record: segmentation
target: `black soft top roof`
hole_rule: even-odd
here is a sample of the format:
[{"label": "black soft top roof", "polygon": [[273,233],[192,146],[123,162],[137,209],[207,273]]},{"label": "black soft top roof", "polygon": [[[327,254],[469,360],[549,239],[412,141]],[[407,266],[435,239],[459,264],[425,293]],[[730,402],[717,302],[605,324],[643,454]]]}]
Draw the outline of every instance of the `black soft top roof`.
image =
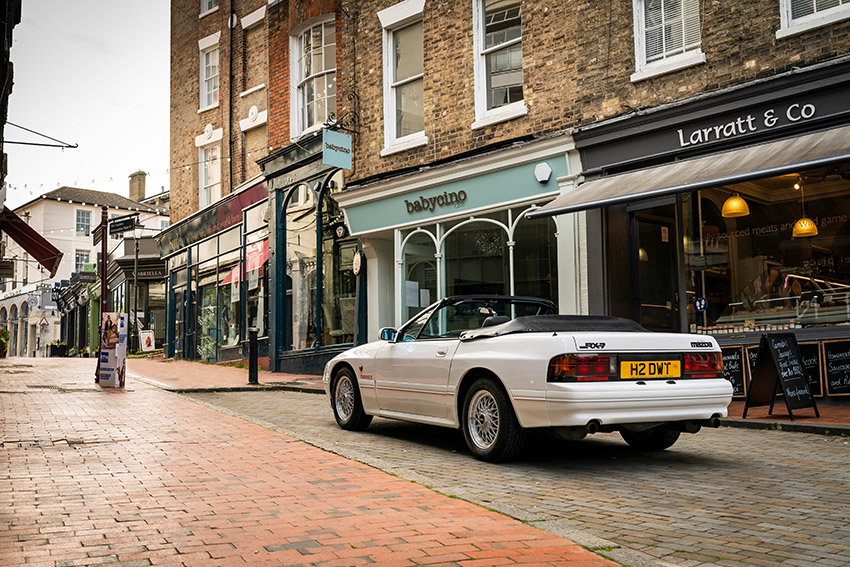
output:
[{"label": "black soft top roof", "polygon": [[649,332],[633,320],[621,318],[604,316],[562,315],[541,315],[533,316],[519,317],[503,324],[466,331],[461,334],[461,340],[472,340],[477,338],[498,336],[515,333],[554,332]]}]

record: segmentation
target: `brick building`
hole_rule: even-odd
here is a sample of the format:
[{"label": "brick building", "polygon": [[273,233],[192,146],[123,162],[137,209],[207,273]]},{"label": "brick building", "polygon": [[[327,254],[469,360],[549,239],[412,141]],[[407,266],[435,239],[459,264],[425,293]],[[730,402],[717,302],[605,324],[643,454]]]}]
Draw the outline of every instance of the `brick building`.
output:
[{"label": "brick building", "polygon": [[[247,185],[242,171],[259,172],[268,200],[263,213],[244,211],[241,246],[265,241],[257,257],[273,259],[256,279],[265,286],[266,329],[271,368],[316,369],[317,359],[301,355],[373,337],[381,326],[397,325],[438,297],[473,292],[529,294],[555,299],[562,312],[611,314],[635,318],[651,328],[740,336],[728,345],[747,348],[761,328],[792,325],[818,346],[818,360],[827,360],[825,340],[844,340],[838,303],[847,283],[845,210],[850,170],[847,165],[848,71],[850,64],[850,4],[784,0],[724,3],[701,0],[636,0],[618,3],[498,0],[444,1],[272,2],[224,8],[200,18],[197,2],[186,1],[173,26],[175,88],[172,109],[185,108],[186,120],[172,125],[173,167],[174,209],[194,214],[201,177],[181,165],[218,133],[232,144],[221,156],[236,156],[235,119],[227,120],[223,103],[209,111],[198,109],[199,86],[197,58],[212,42],[197,43],[216,33],[241,35],[219,23],[264,6],[265,77],[267,151],[221,175],[222,196]],[[353,166],[343,174],[321,164],[321,129],[324,122],[353,129]],[[833,217],[816,236],[801,236],[791,230],[805,203],[814,224]],[[782,277],[781,301],[756,293],[777,266]],[[728,217],[721,206],[734,194],[749,202],[749,216]],[[193,247],[186,238],[163,250],[176,258]],[[355,278],[348,269],[355,254],[369,265]],[[258,317],[243,303],[243,327]],[[232,41],[218,40],[223,55]],[[249,217],[266,219],[249,227]]]}]

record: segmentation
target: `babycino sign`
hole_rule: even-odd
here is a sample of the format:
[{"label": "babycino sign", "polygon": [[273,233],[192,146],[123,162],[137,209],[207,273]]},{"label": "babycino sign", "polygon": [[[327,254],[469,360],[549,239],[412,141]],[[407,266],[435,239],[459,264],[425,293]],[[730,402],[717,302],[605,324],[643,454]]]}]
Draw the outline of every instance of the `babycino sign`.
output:
[{"label": "babycino sign", "polygon": [[422,196],[412,201],[405,199],[405,203],[408,214],[425,211],[434,212],[437,207],[441,207],[452,206],[456,208],[462,207],[467,199],[467,193],[463,190],[455,192],[445,192],[440,195],[432,197],[426,197]]},{"label": "babycino sign", "polygon": [[713,142],[724,140],[773,128],[779,125],[787,125],[814,118],[817,112],[815,104],[794,102],[783,107],[777,108],[769,108],[758,113],[749,113],[744,116],[738,116],[717,124],[692,128],[682,128],[677,130],[679,147],[683,148]]}]

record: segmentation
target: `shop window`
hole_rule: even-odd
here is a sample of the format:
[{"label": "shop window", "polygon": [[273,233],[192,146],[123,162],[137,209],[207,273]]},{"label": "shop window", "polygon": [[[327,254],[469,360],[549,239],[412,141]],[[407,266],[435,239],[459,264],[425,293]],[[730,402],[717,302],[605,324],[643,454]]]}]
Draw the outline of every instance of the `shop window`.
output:
[{"label": "shop window", "polygon": [[332,113],[336,113],[336,31],[333,16],[329,16],[322,22],[316,23],[292,36],[291,41],[293,80],[293,103],[292,137],[295,138],[307,132],[319,129]]},{"label": "shop window", "polygon": [[237,347],[240,343],[241,297],[240,251],[236,250],[227,254],[222,255],[219,259],[219,289],[218,294],[219,348]]},{"label": "shop window", "polygon": [[[286,313],[291,313],[286,323],[284,350],[299,350],[313,347],[317,340],[315,324],[317,246],[316,229],[316,213],[310,212],[306,214],[287,214],[286,221]],[[297,198],[297,194],[293,193],[289,199]],[[304,189],[297,187],[293,191]]]},{"label": "shop window", "polygon": [[328,236],[323,239],[323,268],[325,276],[323,279],[322,344],[327,345],[351,343],[354,341],[354,329],[356,317],[355,306],[355,285],[356,279],[351,269],[357,241],[353,239],[338,240],[333,226],[329,226]]},{"label": "shop window", "polygon": [[377,13],[383,27],[384,57],[384,102],[385,146],[381,153],[384,155],[426,144],[428,139],[424,134],[424,61],[422,12],[425,1],[400,3]]},{"label": "shop window", "polygon": [[630,78],[633,82],[705,62],[705,56],[701,50],[700,0],[633,0],[636,71]]},{"label": "shop window", "polygon": [[197,298],[198,337],[197,348],[198,359],[206,361],[215,361],[217,357],[217,332],[218,328],[217,321],[218,315],[217,311],[216,258],[199,265],[199,276]]},{"label": "shop window", "polygon": [[475,64],[476,121],[472,128],[481,127],[520,116],[527,113],[523,95],[522,4],[519,0],[475,0],[473,17]]},{"label": "shop window", "polygon": [[427,227],[429,233],[423,232],[412,234],[405,244],[403,259],[403,272],[402,293],[404,320],[408,320],[438,299],[437,286],[437,267],[435,255],[436,251],[434,241],[428,233],[435,234],[435,227]]},{"label": "shop window", "polygon": [[850,0],[780,0],[781,28],[776,32],[777,39],[793,35],[850,18]]},{"label": "shop window", "polygon": [[[850,169],[846,166],[805,172],[703,191],[690,197],[691,206],[687,208],[686,269],[689,299],[705,298],[706,310],[689,312],[689,320],[694,330],[712,333],[744,332],[812,326],[837,325],[850,323]],[[736,193],[748,203],[749,214],[736,217],[723,217],[723,202]],[[801,230],[795,236],[795,225],[804,216],[812,221]]]},{"label": "shop window", "polygon": [[248,326],[258,328],[258,336],[265,336],[269,333],[268,324],[268,239],[251,243],[246,246],[246,282],[245,287],[247,295]]}]

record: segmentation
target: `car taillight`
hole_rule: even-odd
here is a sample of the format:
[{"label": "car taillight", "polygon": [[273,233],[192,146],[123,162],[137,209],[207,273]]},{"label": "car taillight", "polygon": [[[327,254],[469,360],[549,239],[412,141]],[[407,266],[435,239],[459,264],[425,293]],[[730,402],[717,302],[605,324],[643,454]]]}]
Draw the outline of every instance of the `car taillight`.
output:
[{"label": "car taillight", "polygon": [[685,353],[683,360],[683,373],[689,377],[696,378],[715,378],[723,374],[723,361],[721,353]]},{"label": "car taillight", "polygon": [[547,381],[554,382],[599,381],[604,381],[616,376],[616,356],[610,355],[568,354],[558,356],[552,359],[549,364],[547,376]]}]

